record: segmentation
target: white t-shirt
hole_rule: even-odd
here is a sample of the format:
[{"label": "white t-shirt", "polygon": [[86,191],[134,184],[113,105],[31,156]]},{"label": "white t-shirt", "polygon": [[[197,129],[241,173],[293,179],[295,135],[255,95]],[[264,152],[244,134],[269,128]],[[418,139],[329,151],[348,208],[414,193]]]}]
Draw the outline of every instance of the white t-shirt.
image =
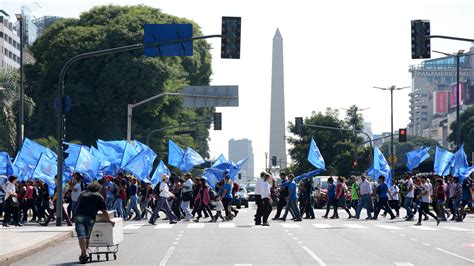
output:
[{"label": "white t-shirt", "polygon": [[161,182],[160,185],[160,192],[159,196],[164,198],[168,198],[174,195],[174,194],[169,191],[169,187],[167,183],[165,182]]},{"label": "white t-shirt", "polygon": [[[410,178],[406,181],[405,182],[407,188],[407,191],[406,197],[410,198],[414,198],[414,187],[412,178]],[[408,190],[411,186],[412,190],[410,191],[408,191]]]},{"label": "white t-shirt", "polygon": [[399,200],[399,190],[398,186],[394,185],[390,187],[389,190],[390,195],[389,199],[394,200]]},{"label": "white t-shirt", "polygon": [[256,182],[255,191],[255,195],[261,195],[262,191],[261,192],[262,188],[263,178],[258,178]]},{"label": "white t-shirt", "polygon": [[431,202],[430,199],[430,185],[427,183],[426,183],[422,185],[421,188],[422,193],[426,191],[427,192],[429,193],[426,194],[421,196],[421,201],[425,203],[429,203]]},{"label": "white t-shirt", "polygon": [[183,185],[182,193],[183,191],[183,193],[186,192],[191,191],[193,186],[193,183],[191,179],[188,179],[188,181],[187,179]]},{"label": "white t-shirt", "polygon": [[260,194],[262,199],[267,198],[269,198],[270,192],[270,184],[267,182],[262,182],[261,187],[261,194]]},{"label": "white t-shirt", "polygon": [[222,201],[216,201],[215,205],[216,211],[223,211],[224,209]]},{"label": "white t-shirt", "polygon": [[77,190],[75,193],[74,189],[71,193],[71,200],[74,201],[78,201],[79,195],[80,195],[82,191],[81,185],[79,182],[75,184],[73,188]]}]

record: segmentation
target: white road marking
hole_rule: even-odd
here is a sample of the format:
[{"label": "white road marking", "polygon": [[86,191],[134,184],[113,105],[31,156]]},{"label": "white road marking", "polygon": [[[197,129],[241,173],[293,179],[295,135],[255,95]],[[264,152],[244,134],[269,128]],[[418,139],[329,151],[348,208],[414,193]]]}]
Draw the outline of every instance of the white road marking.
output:
[{"label": "white road marking", "polygon": [[470,262],[474,263],[474,260],[472,260],[470,259],[456,254],[445,250],[440,248],[434,248],[437,250],[445,253],[459,258]]},{"label": "white road marking", "polygon": [[288,229],[301,228],[301,226],[297,224],[287,223],[289,224],[283,223],[281,223],[281,226]]},{"label": "white road marking", "polygon": [[472,230],[460,227],[450,226],[443,226],[440,228],[444,228],[449,229],[454,231],[465,232],[474,232],[474,230]]},{"label": "white road marking", "polygon": [[187,228],[192,229],[200,229],[204,228],[205,224],[194,223],[196,224],[191,224],[187,225]]},{"label": "white road marking", "polygon": [[427,243],[423,243],[423,245],[427,246],[431,246],[431,244]]},{"label": "white road marking", "polygon": [[399,234],[400,236],[405,237],[407,236],[403,234]]},{"label": "white road marking", "polygon": [[293,237],[291,237],[295,240],[297,240],[299,238]]},{"label": "white road marking", "polygon": [[298,244],[302,244],[302,242],[297,242]]},{"label": "white road marking", "polygon": [[288,230],[283,230],[286,232],[288,232]]},{"label": "white road marking", "polygon": [[418,230],[427,231],[437,231],[438,229],[430,227],[424,226],[410,226],[410,227]]},{"label": "white road marking", "polygon": [[184,231],[179,231],[180,234],[184,233]]},{"label": "white road marking", "polygon": [[178,234],[178,237],[181,237],[182,235],[183,234]]},{"label": "white road marking", "polygon": [[170,247],[163,258],[160,262],[159,266],[165,266],[170,257],[173,252],[175,248],[176,247]]},{"label": "white road marking", "polygon": [[409,262],[395,262],[393,263],[397,266],[414,266],[414,264]]},{"label": "white road marking", "polygon": [[320,266],[326,266],[326,264],[313,252],[307,247],[305,246],[301,247],[314,259],[317,261]]},{"label": "white road marking", "polygon": [[394,231],[389,231],[392,233],[397,233]]},{"label": "white road marking", "polygon": [[367,227],[362,225],[356,224],[345,224],[345,226],[346,226],[353,229],[367,229]]},{"label": "white road marking", "polygon": [[173,245],[177,245],[179,243],[177,242],[173,242]]},{"label": "white road marking", "polygon": [[140,228],[145,224],[129,224],[124,227],[123,228],[123,229],[130,230],[135,230]]},{"label": "white road marking", "polygon": [[234,264],[234,266],[250,266],[253,264]]},{"label": "white road marking", "polygon": [[327,224],[313,224],[313,226],[319,229],[324,229],[331,228],[334,226]]},{"label": "white road marking", "polygon": [[391,225],[375,225],[377,226],[385,229],[394,230],[399,230],[402,228]]},{"label": "white road marking", "polygon": [[235,228],[236,226],[236,224],[234,223],[220,223],[219,226],[219,228]]},{"label": "white road marking", "polygon": [[174,239],[177,241],[178,241],[181,239],[179,238]]},{"label": "white road marking", "polygon": [[170,229],[175,225],[173,224],[159,224],[154,227],[156,229]]},{"label": "white road marking", "polygon": [[417,239],[413,238],[410,239],[413,241],[417,241]]}]

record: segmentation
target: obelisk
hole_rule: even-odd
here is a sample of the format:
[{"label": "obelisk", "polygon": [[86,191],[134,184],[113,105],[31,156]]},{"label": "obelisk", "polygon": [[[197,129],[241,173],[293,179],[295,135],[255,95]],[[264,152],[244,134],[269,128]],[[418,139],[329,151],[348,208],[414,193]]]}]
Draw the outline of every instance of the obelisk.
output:
[{"label": "obelisk", "polygon": [[279,30],[277,29],[273,38],[272,65],[271,97],[270,131],[269,161],[269,165],[274,166],[271,161],[275,162],[274,156],[276,156],[276,166],[278,166],[282,169],[286,168],[287,164],[286,137],[285,111],[284,90],[284,75],[283,52],[283,40]]}]

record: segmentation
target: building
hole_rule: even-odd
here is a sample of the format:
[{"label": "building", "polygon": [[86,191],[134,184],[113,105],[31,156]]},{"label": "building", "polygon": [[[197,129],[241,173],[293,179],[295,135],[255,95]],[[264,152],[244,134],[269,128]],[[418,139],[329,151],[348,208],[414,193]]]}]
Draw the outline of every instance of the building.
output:
[{"label": "building", "polygon": [[[412,90],[409,95],[410,117],[410,122],[408,125],[408,135],[421,136],[437,140],[442,147],[450,148],[446,138],[451,132],[449,126],[453,120],[448,118],[456,111],[456,79],[457,74],[455,57],[445,57],[441,58],[426,60],[418,65],[410,66],[409,71],[412,75]],[[474,103],[474,82],[472,77],[474,76],[473,68],[474,61],[470,55],[460,57],[460,84],[461,110]],[[474,53],[474,46],[472,46],[469,53]]]},{"label": "building", "polygon": [[0,10],[0,70],[8,70],[19,69],[20,65],[20,39],[14,24],[17,20],[15,16],[12,17],[7,13],[3,10]]},{"label": "building", "polygon": [[248,159],[242,166],[240,173],[241,173],[241,180],[239,180],[239,183],[249,183],[253,181],[255,177],[254,174],[254,156],[253,151],[252,144],[251,140],[247,139],[241,139],[237,140],[233,139],[229,139],[229,154],[228,158],[234,162],[236,162],[246,158]]},{"label": "building", "polygon": [[283,39],[278,29],[277,28],[273,40],[272,63],[271,97],[270,130],[269,162],[271,166],[280,166],[280,168],[286,168],[287,162],[286,137],[285,103],[284,98],[284,75],[283,52]]},{"label": "building", "polygon": [[21,9],[21,13],[23,20],[24,35],[23,40],[24,40],[23,45],[23,47],[31,46],[37,38],[37,28],[35,23],[34,22],[35,17],[33,16],[32,11],[28,6],[22,6]]},{"label": "building", "polygon": [[56,21],[63,19],[62,17],[54,16],[44,16],[42,17],[33,19],[34,24],[36,25],[37,31],[37,37],[40,37],[42,33]]}]

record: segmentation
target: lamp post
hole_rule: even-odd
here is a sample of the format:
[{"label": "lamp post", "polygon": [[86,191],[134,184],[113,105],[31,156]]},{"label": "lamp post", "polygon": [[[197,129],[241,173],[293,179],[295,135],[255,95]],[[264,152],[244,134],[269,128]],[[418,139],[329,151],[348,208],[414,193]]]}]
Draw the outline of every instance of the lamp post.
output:
[{"label": "lamp post", "polygon": [[457,53],[451,54],[438,51],[433,51],[433,52],[457,58],[456,59],[456,89],[457,87],[456,96],[456,141],[455,145],[458,150],[460,146],[461,144],[460,135],[460,118],[459,120],[460,112],[460,89],[461,91],[460,84],[460,57],[466,55],[465,53],[464,55],[464,50],[460,49]]},{"label": "lamp post", "polygon": [[[393,91],[396,90],[400,90],[408,88],[410,86],[397,88],[394,84],[393,86],[387,88],[377,87],[374,86],[373,89],[374,88],[386,91],[389,90],[391,94],[391,136],[390,134],[391,139],[390,150],[390,154],[391,158],[390,163],[392,175],[392,177],[393,179],[395,174],[394,167],[394,140],[393,136],[394,138],[393,130],[394,132],[393,125]],[[377,178],[379,177],[374,177]]]},{"label": "lamp post", "polygon": [[22,14],[16,14],[16,17],[19,23],[20,27],[20,98],[19,105],[18,138],[18,146],[17,151],[19,151],[23,143],[24,135],[24,94],[23,73],[23,43],[24,39],[23,30],[23,18]]}]

